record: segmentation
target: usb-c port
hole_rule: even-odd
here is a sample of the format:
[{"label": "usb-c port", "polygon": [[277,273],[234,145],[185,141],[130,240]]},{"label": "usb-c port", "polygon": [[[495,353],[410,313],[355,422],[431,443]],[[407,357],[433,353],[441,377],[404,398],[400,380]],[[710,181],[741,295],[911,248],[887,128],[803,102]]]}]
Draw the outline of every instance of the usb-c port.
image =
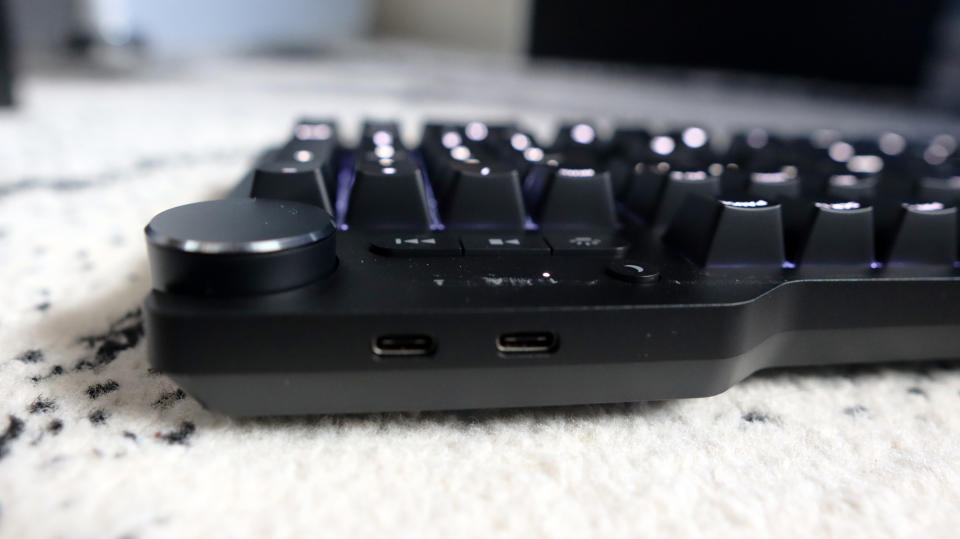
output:
[{"label": "usb-c port", "polygon": [[551,332],[518,332],[502,334],[497,338],[497,348],[499,352],[506,354],[533,354],[553,352],[557,348],[558,342],[557,336]]},{"label": "usb-c port", "polygon": [[428,335],[422,334],[396,334],[394,335],[384,335],[375,338],[372,344],[373,353],[380,357],[426,356],[431,354],[436,350],[436,345],[433,338]]}]

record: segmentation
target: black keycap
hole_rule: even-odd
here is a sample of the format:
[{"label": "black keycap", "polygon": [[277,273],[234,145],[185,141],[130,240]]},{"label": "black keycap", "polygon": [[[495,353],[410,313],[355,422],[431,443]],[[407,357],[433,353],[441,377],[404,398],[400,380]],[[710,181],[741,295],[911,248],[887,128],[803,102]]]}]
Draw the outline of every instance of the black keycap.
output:
[{"label": "black keycap", "polygon": [[[706,130],[697,126],[691,126],[680,130],[674,131],[668,136],[669,140],[658,137],[651,138],[651,148],[655,153],[660,155],[675,168],[688,170],[697,169],[704,169],[717,160],[710,146],[710,136]],[[662,150],[671,150],[662,154]]]},{"label": "black keycap", "polygon": [[[281,150],[281,158],[305,162],[310,161],[325,160],[328,156],[338,146],[338,137],[335,123],[331,121],[302,119],[294,127],[292,137]],[[310,155],[302,154],[296,152],[306,152]]]},{"label": "black keycap", "polygon": [[539,235],[491,233],[460,236],[466,255],[511,255],[524,254],[549,255],[551,251],[549,247]]},{"label": "black keycap", "polygon": [[801,195],[801,184],[795,168],[790,168],[772,172],[754,172],[750,174],[748,191],[751,195],[768,200],[779,200],[785,198],[795,198]]},{"label": "black keycap", "polygon": [[587,123],[581,122],[562,126],[558,132],[553,145],[545,158],[545,162],[555,161],[560,166],[572,169],[590,169],[599,170],[603,162],[603,149],[593,126]]},{"label": "black keycap", "polygon": [[293,161],[287,162],[271,161],[260,165],[254,170],[250,196],[256,198],[264,198],[297,201],[322,207],[329,213],[333,213],[330,199],[321,170],[312,163],[305,163]]},{"label": "black keycap", "polygon": [[672,134],[675,140],[679,142],[682,147],[694,150],[703,151],[709,149],[710,138],[709,134],[704,128],[697,126],[690,126]]},{"label": "black keycap", "polygon": [[877,175],[883,172],[886,167],[886,160],[883,156],[867,153],[856,153],[846,161],[846,168],[851,173],[863,176],[873,175]]},{"label": "black keycap", "polygon": [[668,173],[665,180],[659,182],[659,189],[654,175],[644,176],[643,198],[643,205],[647,207],[653,206],[653,223],[658,226],[665,226],[671,222],[675,213],[685,199],[689,196],[698,195],[706,197],[716,197],[721,191],[721,177],[705,170],[687,171],[681,171],[673,170]]},{"label": "black keycap", "polygon": [[414,160],[410,152],[403,150],[398,150],[391,146],[382,146],[369,150],[356,152],[356,163],[369,163],[380,164],[385,166],[397,162],[413,162]]},{"label": "black keycap", "polygon": [[652,137],[647,129],[636,127],[622,127],[616,129],[610,143],[610,153],[614,156],[628,160],[635,162],[633,163],[644,161],[650,154],[650,142]]},{"label": "black keycap", "polygon": [[648,222],[653,222],[663,194],[670,168],[667,163],[660,163],[653,165],[642,163],[636,163],[632,168],[628,185],[625,189],[624,201],[627,207]]},{"label": "black keycap", "polygon": [[329,142],[336,144],[338,140],[336,122],[329,120],[320,119],[302,118],[297,123],[294,128],[293,136],[294,140],[320,142],[322,143]]},{"label": "black keycap", "polygon": [[[458,166],[465,163],[472,164],[499,162],[498,154],[509,154],[506,150],[498,148],[491,149],[491,145],[485,137],[478,142],[469,140],[465,132],[466,127],[456,127],[441,125],[432,125],[431,129],[425,130],[420,149],[432,187],[438,198],[443,198],[454,179]],[[473,126],[473,136],[478,139],[484,131]],[[473,122],[488,129],[484,124]]]},{"label": "black keycap", "polygon": [[889,264],[931,264],[949,266],[953,264],[957,257],[957,208],[940,202],[918,202],[912,203],[891,201],[875,205],[877,238],[877,248],[882,260]]},{"label": "black keycap", "polygon": [[637,166],[643,167],[650,162],[649,155],[650,134],[645,129],[635,128],[621,128],[616,130],[607,150],[607,168],[611,175],[611,180],[615,196],[619,201],[626,197],[632,174]]},{"label": "black keycap", "polygon": [[454,166],[451,180],[444,188],[441,201],[441,217],[447,227],[455,229],[523,230],[526,218],[518,173],[511,167],[496,163],[475,163],[468,164],[462,163]]},{"label": "black keycap", "polygon": [[282,147],[274,151],[271,155],[272,160],[281,161],[292,161],[304,163],[310,163],[318,168],[335,165],[334,160],[336,150],[336,146],[331,143],[327,143],[317,144],[311,141],[301,141],[296,139],[292,139]]},{"label": "black keycap", "polygon": [[337,134],[336,125],[333,121],[308,119],[301,119],[294,127],[292,137],[281,147],[271,152],[257,162],[261,164],[273,161],[282,162],[295,162],[309,164],[321,171],[328,194],[332,200],[336,196],[338,157],[339,144]]},{"label": "black keycap", "polygon": [[430,224],[430,215],[423,178],[420,170],[410,162],[399,162],[386,165],[371,163],[362,163],[357,165],[353,184],[350,193],[346,221],[350,226],[365,229],[393,229],[426,230]]},{"label": "black keycap", "polygon": [[421,147],[435,144],[439,144],[445,133],[452,132],[456,135],[457,139],[455,145],[461,144],[460,126],[451,123],[439,122],[427,122],[424,125],[421,135]]},{"label": "black keycap", "polygon": [[917,195],[919,199],[923,200],[940,201],[946,203],[952,203],[960,201],[960,176],[942,178],[932,177],[922,178],[919,183]]},{"label": "black keycap", "polygon": [[514,126],[507,126],[494,129],[490,134],[489,142],[492,147],[504,151],[503,156],[512,153],[521,154],[529,148],[539,147],[533,135]]},{"label": "black keycap", "polygon": [[454,237],[444,234],[395,234],[376,238],[371,243],[371,250],[376,253],[385,255],[405,257],[410,256],[461,256],[463,252],[459,241]]},{"label": "black keycap", "polygon": [[538,147],[534,137],[528,133],[512,127],[492,129],[488,144],[488,149],[493,155],[496,160],[508,164],[517,170],[522,180],[533,165],[524,155],[529,151],[536,153]]},{"label": "black keycap", "polygon": [[543,190],[538,200],[537,221],[543,228],[613,228],[617,226],[616,212],[609,173],[588,168],[550,167]]},{"label": "black keycap", "polygon": [[591,124],[584,122],[569,124],[563,126],[559,129],[553,145],[550,152],[558,153],[587,155],[594,158],[600,147],[600,142],[597,137],[596,128]]},{"label": "black keycap", "polygon": [[759,266],[781,266],[784,261],[784,247],[780,205],[761,199],[742,197],[726,197],[719,199],[691,195],[685,199],[675,214],[663,237],[664,242],[678,250],[690,260],[700,265],[709,267],[750,265]]},{"label": "black keycap", "polygon": [[735,134],[725,155],[723,161],[727,163],[734,163],[748,170],[772,170],[780,167],[784,162],[789,162],[791,155],[785,143],[762,128],[756,128],[746,132]]},{"label": "black keycap", "polygon": [[491,126],[484,122],[475,120],[465,123],[462,129],[465,139],[465,144],[480,146],[487,142],[491,134],[492,130],[506,128],[503,126]]},{"label": "black keycap", "polygon": [[748,169],[742,167],[735,163],[729,163],[725,165],[716,165],[713,170],[721,170],[720,178],[720,192],[732,192],[743,193],[747,192],[751,184],[750,179],[752,172]]},{"label": "black keycap", "polygon": [[649,152],[644,161],[649,163],[664,162],[668,162],[672,164],[678,164],[673,158],[677,155],[678,143],[675,138],[669,135],[661,135],[652,136],[648,144]]},{"label": "black keycap", "polygon": [[625,239],[615,234],[603,232],[575,232],[565,233],[554,232],[543,235],[551,248],[554,255],[608,256],[621,256],[628,250],[629,246]]},{"label": "black keycap", "polygon": [[[498,164],[496,160],[487,156],[482,160],[477,158],[477,155],[461,146],[449,153],[427,162],[427,167],[431,184],[438,199],[445,199],[458,176],[460,169],[465,168],[477,167],[481,168],[488,164]],[[497,168],[505,168],[499,164]],[[463,152],[456,151],[464,148]]]},{"label": "black keycap", "polygon": [[874,175],[861,177],[853,174],[832,175],[828,181],[827,196],[840,200],[847,200],[863,202],[868,202],[873,200],[877,197],[879,181],[879,177]]},{"label": "black keycap", "polygon": [[870,266],[875,262],[873,207],[854,201],[830,201],[788,200],[782,202],[785,236],[788,259],[797,264],[832,264]]},{"label": "black keycap", "polygon": [[388,146],[399,150],[404,148],[400,133],[399,126],[396,122],[388,122],[366,121],[363,125],[360,141],[360,145],[359,149],[366,151],[372,150],[379,146]]}]

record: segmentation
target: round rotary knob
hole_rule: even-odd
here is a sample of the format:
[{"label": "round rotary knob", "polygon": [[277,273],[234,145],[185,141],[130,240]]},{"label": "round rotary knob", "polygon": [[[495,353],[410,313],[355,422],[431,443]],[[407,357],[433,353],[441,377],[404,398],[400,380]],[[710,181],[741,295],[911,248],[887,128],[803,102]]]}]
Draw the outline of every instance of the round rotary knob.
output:
[{"label": "round rotary knob", "polygon": [[145,228],[154,289],[167,292],[208,295],[244,295],[273,292],[299,287],[326,277],[336,268],[335,227],[332,217],[322,208],[302,203],[278,200],[238,198],[195,203],[169,209],[155,216]]}]

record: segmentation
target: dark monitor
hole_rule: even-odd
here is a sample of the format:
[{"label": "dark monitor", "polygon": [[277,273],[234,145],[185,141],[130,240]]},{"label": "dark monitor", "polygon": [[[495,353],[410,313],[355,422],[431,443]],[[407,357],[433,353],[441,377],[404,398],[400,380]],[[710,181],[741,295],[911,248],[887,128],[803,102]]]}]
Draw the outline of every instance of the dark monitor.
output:
[{"label": "dark monitor", "polygon": [[8,26],[7,9],[7,2],[4,0],[0,0],[0,106],[8,106],[12,104],[13,100],[13,75],[14,68],[11,47],[12,49],[12,42]]},{"label": "dark monitor", "polygon": [[717,2],[706,0],[617,0],[594,2],[535,0],[531,49],[532,56],[622,62],[646,65],[737,70],[886,86],[915,87],[919,85],[934,42],[934,24],[944,4],[941,0],[807,0],[799,2],[747,1]]}]

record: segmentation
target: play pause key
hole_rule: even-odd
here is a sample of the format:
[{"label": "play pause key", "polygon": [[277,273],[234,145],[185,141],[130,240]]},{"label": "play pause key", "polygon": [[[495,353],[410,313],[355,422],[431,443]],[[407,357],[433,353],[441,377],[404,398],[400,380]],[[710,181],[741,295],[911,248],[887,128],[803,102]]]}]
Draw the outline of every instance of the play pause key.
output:
[{"label": "play pause key", "polygon": [[494,255],[517,254],[536,254],[549,255],[551,251],[549,247],[540,236],[521,234],[479,234],[475,235],[465,235],[460,238],[466,255]]}]

